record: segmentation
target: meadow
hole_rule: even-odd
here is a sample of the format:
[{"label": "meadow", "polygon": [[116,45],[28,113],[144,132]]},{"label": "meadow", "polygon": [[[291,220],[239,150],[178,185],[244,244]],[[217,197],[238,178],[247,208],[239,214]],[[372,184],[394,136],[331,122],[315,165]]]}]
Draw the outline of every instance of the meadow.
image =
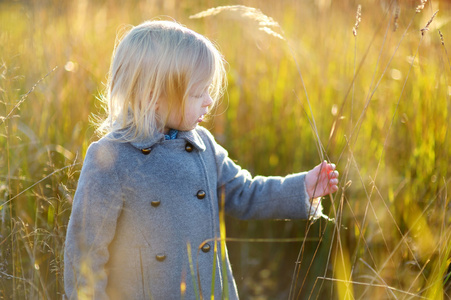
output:
[{"label": "meadow", "polygon": [[[229,156],[256,175],[284,175],[311,169],[324,159],[336,163],[340,174],[340,190],[321,201],[330,220],[322,219],[315,222],[296,220],[242,221],[226,218],[228,248],[241,299],[451,299],[451,79],[451,3],[447,1],[344,1],[314,0],[302,1],[214,0],[86,1],[0,1],[0,299],[61,299],[63,292],[63,262],[64,238],[79,174],[87,147],[97,138],[92,120],[105,115],[99,98],[104,89],[116,35],[129,24],[136,25],[147,19],[174,19],[206,36],[217,44],[228,63],[228,86],[226,94],[210,121],[203,124],[229,152]],[[244,5],[210,11],[195,18],[191,17],[210,8],[227,5]]]}]

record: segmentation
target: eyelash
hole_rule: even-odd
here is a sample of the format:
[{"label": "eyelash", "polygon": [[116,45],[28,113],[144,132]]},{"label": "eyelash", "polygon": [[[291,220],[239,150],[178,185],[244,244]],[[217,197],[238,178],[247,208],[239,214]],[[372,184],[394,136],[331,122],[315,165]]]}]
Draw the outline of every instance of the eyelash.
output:
[{"label": "eyelash", "polygon": [[197,99],[201,98],[206,94],[204,93],[203,93],[199,95],[193,95],[192,97],[196,98]]}]

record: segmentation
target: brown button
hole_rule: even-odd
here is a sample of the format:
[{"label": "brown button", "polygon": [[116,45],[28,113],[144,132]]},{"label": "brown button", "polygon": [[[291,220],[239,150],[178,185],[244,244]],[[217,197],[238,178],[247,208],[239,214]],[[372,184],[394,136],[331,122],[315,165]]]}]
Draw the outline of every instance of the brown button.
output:
[{"label": "brown button", "polygon": [[158,207],[159,206],[161,202],[159,201],[151,201],[151,206],[156,207]]},{"label": "brown button", "polygon": [[192,152],[193,150],[193,145],[189,143],[186,143],[185,148],[186,151],[188,152]]},{"label": "brown button", "polygon": [[211,249],[211,246],[207,243],[203,245],[202,248],[201,248],[204,253],[208,253]]},{"label": "brown button", "polygon": [[141,149],[141,152],[145,155],[147,155],[151,153],[151,148],[144,148],[146,149]]},{"label": "brown button", "polygon": [[197,193],[197,198],[200,199],[204,199],[206,195],[206,192],[202,190],[199,190]]},{"label": "brown button", "polygon": [[157,254],[156,256],[156,260],[161,262],[165,260],[166,259],[166,255],[164,254]]}]

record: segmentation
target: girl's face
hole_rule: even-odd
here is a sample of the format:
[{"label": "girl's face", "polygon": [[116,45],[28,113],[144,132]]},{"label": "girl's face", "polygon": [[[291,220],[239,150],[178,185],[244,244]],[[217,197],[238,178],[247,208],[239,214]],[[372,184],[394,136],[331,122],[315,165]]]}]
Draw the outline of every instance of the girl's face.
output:
[{"label": "girl's face", "polygon": [[209,85],[195,87],[189,95],[189,97],[185,105],[184,113],[181,107],[173,107],[170,112],[169,110],[167,101],[159,101],[157,108],[157,114],[164,119],[167,115],[167,119],[163,133],[168,133],[170,129],[175,129],[181,131],[188,131],[194,129],[198,123],[203,122],[204,116],[208,113],[209,107],[214,103],[208,91]]}]

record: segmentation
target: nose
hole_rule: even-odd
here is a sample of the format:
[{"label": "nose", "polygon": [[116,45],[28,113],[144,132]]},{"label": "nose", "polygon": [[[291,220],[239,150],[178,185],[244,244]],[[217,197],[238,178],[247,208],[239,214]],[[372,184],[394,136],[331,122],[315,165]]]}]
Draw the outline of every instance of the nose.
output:
[{"label": "nose", "polygon": [[212,105],[213,104],[213,100],[209,94],[206,94],[208,95],[204,98],[203,105],[201,106],[205,107],[208,107]]}]

